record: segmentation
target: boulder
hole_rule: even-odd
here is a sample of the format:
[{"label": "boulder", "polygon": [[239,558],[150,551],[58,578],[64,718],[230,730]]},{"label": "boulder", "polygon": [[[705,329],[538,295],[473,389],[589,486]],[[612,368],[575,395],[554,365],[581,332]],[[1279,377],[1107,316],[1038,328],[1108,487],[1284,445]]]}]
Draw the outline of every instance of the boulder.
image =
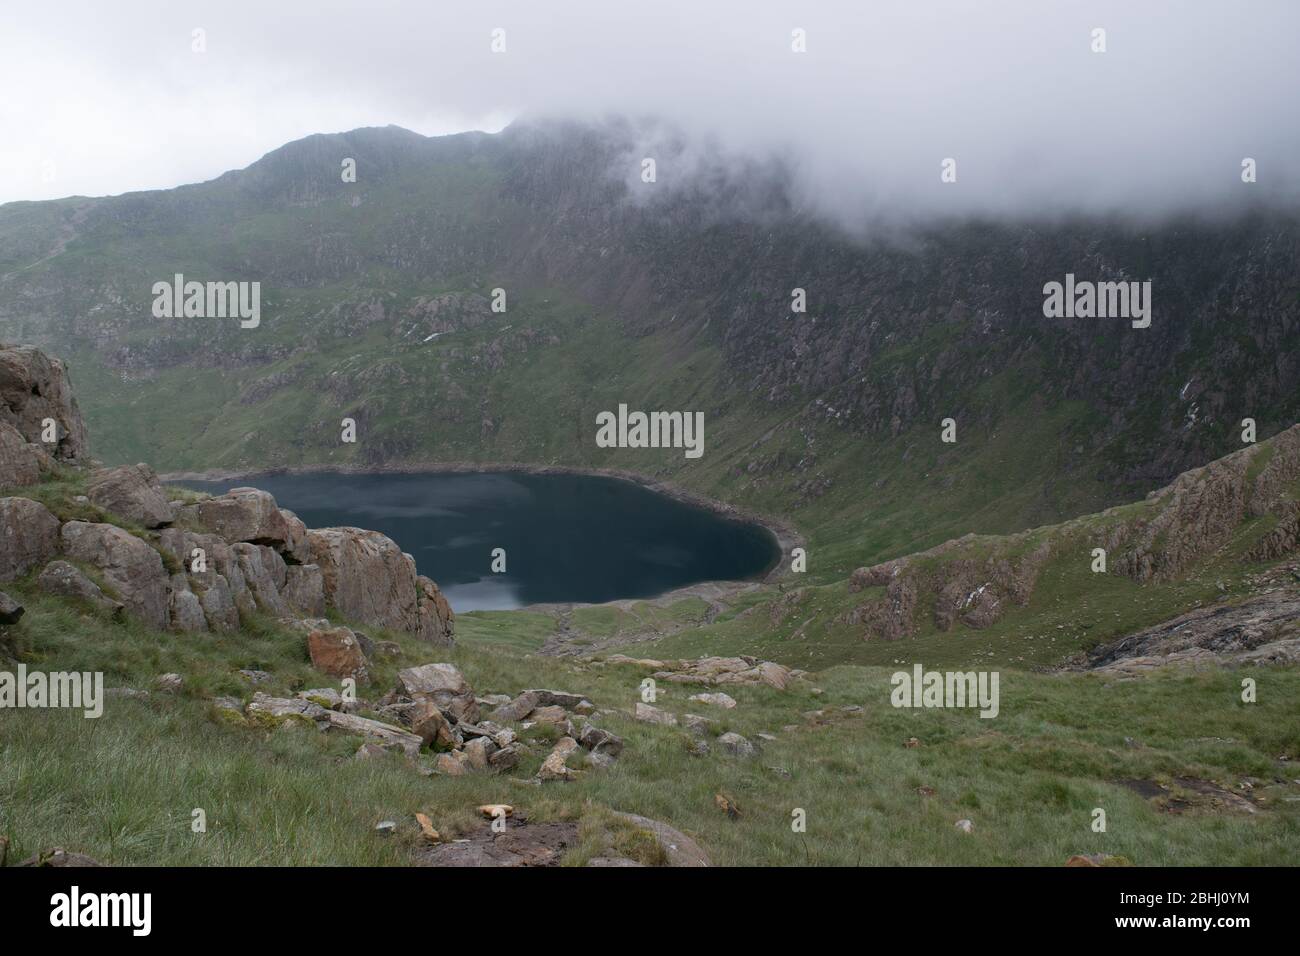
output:
[{"label": "boulder", "polygon": [[721,657],[707,657],[692,661],[673,662],[671,668],[658,672],[654,675],[657,680],[682,683],[699,683],[715,685],[728,684],[766,684],[783,691],[793,678],[791,670],[782,665],[745,656],[727,658]]},{"label": "boulder", "polygon": [[[63,363],[30,346],[0,346],[0,421],[12,427],[28,442],[43,447],[50,456],[60,461],[72,462],[85,458],[87,451],[87,433]],[[52,443],[43,442],[46,419],[53,419],[56,426],[56,441]]]},{"label": "boulder", "polygon": [[326,605],[357,623],[404,631],[432,643],[451,644],[453,616],[433,582],[416,574],[414,559],[388,537],[375,531],[344,527],[312,530],[307,533],[309,560],[321,568]]},{"label": "boulder", "polygon": [[577,739],[582,746],[593,753],[605,754],[611,757],[616,757],[620,755],[624,747],[624,740],[613,733],[588,724],[580,733]]},{"label": "boulder", "polygon": [[39,479],[41,473],[48,464],[50,458],[41,446],[30,443],[12,426],[0,420],[0,489],[21,487],[33,484]]},{"label": "boulder", "polygon": [[461,776],[467,773],[463,753],[456,751],[437,754],[435,765],[435,770],[439,773],[450,776]]},{"label": "boulder", "polygon": [[584,695],[546,689],[530,689],[522,692],[524,694],[535,695],[537,702],[537,706],[546,707],[558,706],[567,710],[574,710],[583,705],[591,705]]},{"label": "boulder", "polygon": [[746,737],[734,732],[727,732],[717,737],[717,744],[722,747],[725,752],[733,756],[744,757],[753,757],[757,751],[754,746]]},{"label": "boulder", "polygon": [[0,625],[15,625],[25,612],[24,607],[6,593],[0,591]]},{"label": "boulder", "polygon": [[677,726],[678,721],[675,715],[648,704],[638,702],[635,707],[635,720],[667,726]]},{"label": "boulder", "polygon": [[354,633],[347,627],[339,626],[312,630],[307,634],[307,646],[313,667],[325,674],[338,678],[353,678],[360,684],[368,681],[368,663]]},{"label": "boulder", "polygon": [[639,815],[627,813],[615,813],[615,816],[649,834],[659,846],[664,853],[670,867],[705,867],[711,865],[709,858],[703,849],[695,841],[678,830],[668,825]]},{"label": "boulder", "polygon": [[566,766],[567,759],[578,747],[577,743],[572,737],[561,737],[539,769],[537,776],[541,781],[564,780],[572,780],[576,772]]},{"label": "boulder", "polygon": [[43,505],[29,498],[9,497],[0,499],[0,582],[10,581],[25,574],[31,569],[42,566],[57,555],[60,544],[59,520]]},{"label": "boulder", "polygon": [[169,579],[158,551],[142,540],[113,525],[72,521],[61,528],[62,547],[67,556],[97,568],[111,588],[118,594],[130,613],[152,627],[165,630],[170,620]]},{"label": "boulder", "polygon": [[246,543],[270,547],[297,563],[307,563],[307,532],[303,523],[294,515],[277,507],[274,497],[267,492],[253,488],[241,487],[232,489],[223,495],[201,501],[183,508],[181,514],[230,543]]},{"label": "boulder", "polygon": [[691,701],[701,702],[726,709],[732,709],[736,707],[737,703],[733,698],[726,694],[721,692],[715,693],[704,693],[692,695],[688,698]]},{"label": "boulder", "polygon": [[66,561],[56,560],[46,565],[37,578],[37,586],[43,593],[82,600],[96,608],[120,617],[125,609],[125,605],[106,596],[101,588],[79,569]]},{"label": "boulder", "polygon": [[477,771],[485,771],[489,769],[489,759],[497,749],[490,739],[483,737],[478,737],[466,742],[463,748],[465,756],[465,763],[468,768]]},{"label": "boulder", "polygon": [[295,694],[296,698],[313,702],[329,710],[338,710],[342,708],[344,702],[341,694],[335,688],[314,688],[300,691]]},{"label": "boulder", "polygon": [[418,754],[421,744],[421,738],[399,727],[356,715],[333,711],[323,711],[330,729],[371,738],[383,744],[393,744],[399,746],[408,757],[414,758]]},{"label": "boulder", "polygon": [[153,470],[146,464],[135,464],[97,470],[91,474],[87,488],[87,497],[97,506],[117,516],[148,528],[157,528],[172,523],[175,518],[174,510]]},{"label": "boulder", "polygon": [[490,767],[497,772],[501,772],[515,768],[518,764],[521,756],[521,748],[515,744],[507,744],[489,756]]},{"label": "boulder", "polygon": [[292,719],[314,725],[328,720],[329,711],[312,701],[301,699],[277,698],[258,692],[245,709],[246,716],[255,723],[272,726]]},{"label": "boulder", "polygon": [[478,722],[479,712],[472,688],[455,665],[444,663],[431,663],[399,671],[397,691],[404,696],[415,699],[425,698],[433,701],[444,715],[455,721]]},{"label": "boulder", "polygon": [[417,634],[434,644],[447,645],[454,643],[454,614],[449,603],[435,582],[424,576],[416,576],[417,592]]},{"label": "boulder", "polygon": [[431,699],[418,700],[410,713],[410,727],[413,733],[417,734],[425,745],[442,750],[454,749],[460,742],[447,719]]},{"label": "boulder", "polygon": [[552,706],[540,707],[536,709],[529,715],[529,719],[537,723],[556,725],[565,724],[568,720],[568,714],[561,706]]},{"label": "boulder", "polygon": [[498,722],[516,722],[524,720],[539,706],[540,700],[535,692],[525,691],[509,702],[495,709],[490,715],[491,719]]}]

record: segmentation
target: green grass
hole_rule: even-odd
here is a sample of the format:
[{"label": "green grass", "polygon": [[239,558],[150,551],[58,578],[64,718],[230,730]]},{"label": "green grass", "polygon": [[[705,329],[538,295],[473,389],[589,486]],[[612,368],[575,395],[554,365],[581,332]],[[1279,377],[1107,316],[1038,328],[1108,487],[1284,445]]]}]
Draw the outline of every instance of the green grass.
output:
[{"label": "green grass", "polygon": [[[121,864],[391,864],[407,862],[415,848],[412,814],[425,811],[446,838],[467,831],[481,802],[510,802],[535,820],[583,820],[583,838],[567,860],[577,864],[609,845],[640,853],[637,834],[611,826],[605,808],[660,818],[697,837],[719,864],[1061,864],[1071,853],[1114,853],[1141,865],[1243,865],[1294,863],[1300,828],[1300,771],[1278,757],[1300,758],[1300,727],[1287,718],[1300,678],[1290,670],[1254,671],[1261,688],[1259,704],[1241,704],[1238,675],[1231,672],[1109,683],[1093,676],[1002,672],[1000,717],[983,721],[972,712],[896,710],[889,705],[889,668],[833,667],[783,693],[766,687],[728,687],[740,706],[728,712],[685,700],[700,687],[660,684],[659,707],[719,718],[714,730],[779,736],[754,760],[688,754],[686,733],[607,715],[599,723],[626,738],[627,747],[614,769],[588,771],[578,782],[535,787],[510,779],[530,776],[545,753],[545,744],[511,776],[421,777],[397,758],[365,764],[349,759],[358,741],[294,727],[267,731],[213,720],[200,694],[250,690],[232,670],[254,664],[275,673],[272,693],[331,683],[311,670],[300,640],[268,626],[234,637],[163,635],[66,611],[22,592],[33,607],[17,632],[31,667],[108,670],[108,684],[147,687],[153,675],[173,668],[185,674],[188,688],[179,698],[111,699],[99,721],[60,711],[7,712],[0,737],[0,826],[16,859],[57,844]],[[435,652],[403,638],[403,659],[381,666],[376,688],[388,687],[394,667],[435,659],[456,661],[480,694],[550,685],[584,694],[602,708],[632,709],[643,673],[637,667],[578,664],[529,656],[508,641],[480,638],[471,627],[451,653]],[[1213,780],[1231,789],[1250,780],[1260,811],[1251,815],[1194,802],[1176,814],[1143,799],[1116,781],[1148,780],[1173,786],[1179,777]],[[850,704],[864,708],[815,726],[801,714]],[[730,821],[712,803],[719,791],[740,803],[742,816]],[[405,835],[386,840],[371,831],[382,818],[400,821]],[[191,810],[207,812],[208,833],[191,833]],[[1090,831],[1095,806],[1107,811],[1108,833]],[[790,832],[795,808],[807,813],[807,834]],[[975,822],[971,836],[952,828],[959,817]]]}]

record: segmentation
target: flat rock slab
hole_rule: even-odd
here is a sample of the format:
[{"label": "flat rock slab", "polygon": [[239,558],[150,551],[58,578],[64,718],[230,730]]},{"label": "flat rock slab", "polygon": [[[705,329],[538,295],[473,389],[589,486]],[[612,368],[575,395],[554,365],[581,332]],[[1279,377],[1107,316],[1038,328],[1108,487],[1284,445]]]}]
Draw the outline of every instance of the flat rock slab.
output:
[{"label": "flat rock slab", "polygon": [[499,867],[558,866],[565,851],[578,843],[578,825],[572,822],[530,823],[519,814],[510,818],[505,833],[494,833],[489,823],[465,841],[441,844],[420,852],[418,865],[440,867],[471,867],[482,866]]}]

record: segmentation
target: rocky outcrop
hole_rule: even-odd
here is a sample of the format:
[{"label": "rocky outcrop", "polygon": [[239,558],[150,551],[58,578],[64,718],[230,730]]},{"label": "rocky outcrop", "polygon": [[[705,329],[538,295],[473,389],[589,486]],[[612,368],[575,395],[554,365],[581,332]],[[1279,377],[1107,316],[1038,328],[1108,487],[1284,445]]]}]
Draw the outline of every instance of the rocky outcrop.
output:
[{"label": "rocky outcrop", "polygon": [[[11,426],[29,443],[42,447],[50,457],[62,462],[74,462],[87,457],[87,433],[63,363],[32,347],[0,345],[0,422]],[[47,422],[54,422],[54,442],[47,442]]]},{"label": "rocky outcrop", "polygon": [[229,543],[242,542],[270,547],[294,563],[306,563],[306,529],[302,521],[291,512],[279,508],[272,495],[259,489],[240,487],[220,495],[181,508],[181,516],[215,534]]},{"label": "rocky outcrop", "polygon": [[326,605],[355,622],[405,631],[432,643],[445,645],[452,642],[454,615],[434,583],[416,574],[414,559],[383,534],[351,527],[310,530],[307,534],[307,548],[311,561],[321,569]]},{"label": "rocky outcrop", "polygon": [[738,657],[709,657],[665,663],[665,669],[654,674],[657,680],[679,683],[698,683],[710,685],[745,684],[764,684],[779,690],[785,690],[796,675],[791,669],[776,663],[742,655]]},{"label": "rocky outcrop", "polygon": [[58,554],[60,539],[60,527],[58,519],[42,504],[27,498],[0,498],[0,582],[10,581],[47,562]]},{"label": "rocky outcrop", "polygon": [[1088,651],[1085,667],[1110,675],[1135,676],[1166,667],[1204,668],[1209,667],[1300,663],[1300,591],[1270,591],[1238,603],[1198,609]]},{"label": "rocky outcrop", "polygon": [[159,552],[144,541],[113,525],[72,521],[61,528],[62,550],[69,558],[91,565],[99,570],[107,584],[116,592],[131,614],[150,626],[164,630],[169,626],[171,601],[170,581]]},{"label": "rocky outcrop", "polygon": [[928,551],[853,571],[849,581],[850,593],[884,587],[885,593],[854,608],[842,619],[846,624],[862,626],[864,639],[896,640],[913,635],[920,628],[919,608],[930,606],[935,629],[948,632],[958,623],[977,630],[994,624],[1010,607],[1026,605],[1033,591],[1039,573],[1052,553],[1047,542],[1032,542],[1024,535],[1011,536],[999,542],[1001,548],[992,555],[968,556],[979,547],[974,535],[944,543]]},{"label": "rocky outcrop", "polygon": [[[113,613],[124,609],[152,627],[189,631],[229,631],[239,628],[242,615],[261,613],[282,619],[319,618],[330,608],[361,624],[399,629],[435,644],[452,644],[454,614],[435,582],[416,573],[414,560],[384,535],[349,527],[309,533],[302,521],[265,491],[244,486],[176,508],[148,464],[95,469],[86,479],[86,496],[79,500],[156,533],[137,537],[113,524],[71,521],[64,525],[42,503],[23,497],[0,498],[0,582],[12,580],[63,556],[99,570],[110,596],[71,563],[58,562],[44,571],[39,586],[48,593],[76,598]],[[54,459],[77,466],[85,456],[85,429],[61,364],[36,349],[0,346],[0,488],[32,485]],[[311,642],[318,664],[326,673],[362,678],[365,673],[360,635],[353,636],[345,649],[330,640],[347,629],[325,629]],[[47,443],[49,419],[57,426],[57,440]]]},{"label": "rocky outcrop", "polygon": [[1110,552],[1118,552],[1112,568],[1140,582],[1173,578],[1229,542],[1246,518],[1273,514],[1280,521],[1273,534],[1260,543],[1254,560],[1274,560],[1292,552],[1296,546],[1296,503],[1290,490],[1300,477],[1300,424],[1257,444],[1180,475],[1174,482],[1148,496],[1148,507],[1135,517],[1114,524],[1100,543]]},{"label": "rocky outcrop", "polygon": [[148,465],[138,464],[96,470],[91,475],[87,485],[87,496],[97,506],[119,517],[148,528],[156,528],[170,524],[175,518],[174,510],[155,473]]}]

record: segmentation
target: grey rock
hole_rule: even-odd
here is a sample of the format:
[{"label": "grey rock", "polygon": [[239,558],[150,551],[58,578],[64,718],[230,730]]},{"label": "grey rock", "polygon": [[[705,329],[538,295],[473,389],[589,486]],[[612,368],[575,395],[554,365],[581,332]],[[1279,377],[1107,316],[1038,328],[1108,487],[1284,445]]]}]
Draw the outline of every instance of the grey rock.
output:
[{"label": "grey rock", "polygon": [[[50,456],[60,461],[76,462],[87,454],[87,432],[63,363],[30,346],[0,346],[0,421],[12,427],[30,443],[42,446]],[[43,443],[44,421],[48,418],[55,420],[57,439],[54,443]]]},{"label": "grey rock", "polygon": [[25,574],[30,570],[45,564],[57,555],[60,544],[60,528],[58,519],[43,505],[31,499],[19,497],[0,498],[0,582],[10,581]]},{"label": "grey rock", "polygon": [[172,523],[175,518],[174,509],[153,470],[147,464],[136,464],[95,470],[88,480],[87,495],[95,505],[119,517],[149,528],[156,528]]},{"label": "grey rock", "polygon": [[729,732],[721,735],[717,738],[718,745],[727,753],[733,756],[744,757],[753,757],[756,752],[754,745],[746,738],[736,732]]},{"label": "grey rock", "polygon": [[49,463],[49,456],[42,447],[28,442],[17,430],[7,423],[0,421],[0,489],[11,488],[18,488],[36,483]]},{"label": "grey rock", "polygon": [[158,551],[142,540],[113,525],[74,521],[64,525],[61,530],[62,547],[68,557],[91,565],[99,570],[108,584],[121,598],[130,613],[151,627],[164,630],[169,624],[169,579]]},{"label": "grey rock", "polygon": [[82,600],[99,609],[119,617],[125,612],[125,605],[106,596],[101,588],[79,569],[66,561],[56,560],[47,564],[38,577],[36,582],[39,589],[48,594]]}]

